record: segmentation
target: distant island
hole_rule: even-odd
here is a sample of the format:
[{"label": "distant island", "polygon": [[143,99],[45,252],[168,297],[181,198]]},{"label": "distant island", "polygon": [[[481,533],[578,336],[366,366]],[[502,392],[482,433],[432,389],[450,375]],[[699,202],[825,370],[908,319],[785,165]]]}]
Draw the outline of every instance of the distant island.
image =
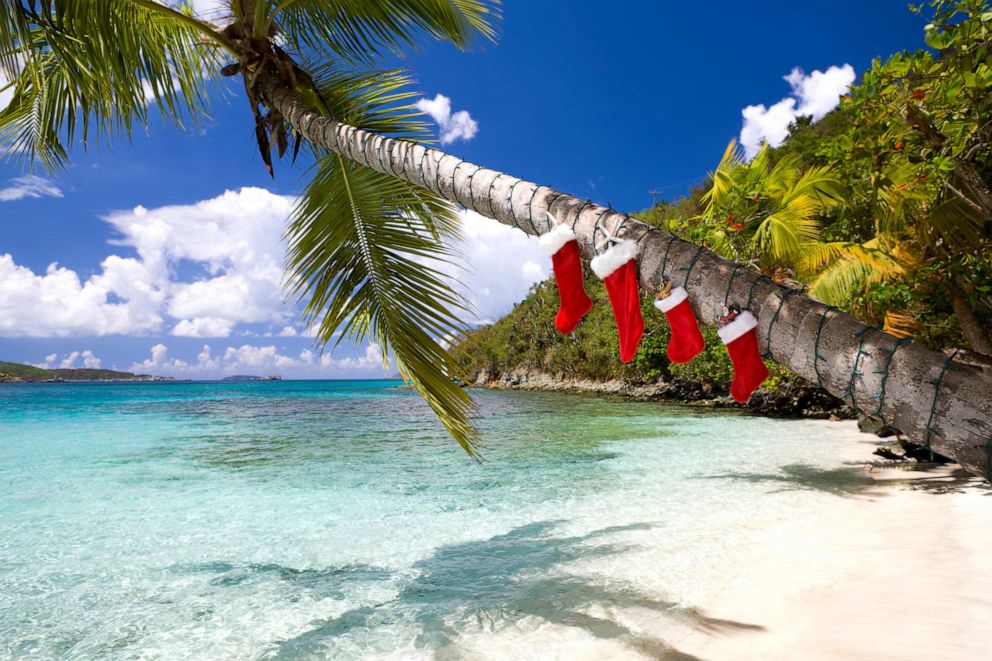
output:
[{"label": "distant island", "polygon": [[244,382],[267,381],[281,381],[282,377],[279,375],[270,375],[262,377],[254,375],[234,375],[232,376],[223,378],[220,382]]},{"label": "distant island", "polygon": [[0,383],[7,382],[81,382],[104,381],[173,381],[171,377],[163,377],[100,369],[47,369],[23,364],[0,361]]}]

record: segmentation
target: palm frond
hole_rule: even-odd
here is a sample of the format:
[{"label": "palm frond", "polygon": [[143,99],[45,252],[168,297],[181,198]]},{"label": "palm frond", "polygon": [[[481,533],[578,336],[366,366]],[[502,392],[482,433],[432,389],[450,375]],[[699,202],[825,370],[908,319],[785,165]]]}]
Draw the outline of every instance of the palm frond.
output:
[{"label": "palm frond", "polygon": [[832,168],[826,166],[815,166],[807,169],[796,179],[783,198],[787,204],[794,196],[808,196],[815,199],[823,210],[827,209],[842,203],[847,199],[848,193],[846,188]]},{"label": "palm frond", "polygon": [[950,250],[968,250],[979,244],[981,240],[985,224],[985,218],[973,205],[958,197],[950,197],[930,210],[926,229],[933,230],[923,234],[932,246],[939,238]]},{"label": "palm frond", "polygon": [[0,52],[16,61],[11,81],[14,93],[9,105],[0,112],[0,147],[31,162],[38,160],[48,169],[57,169],[64,164],[68,147],[78,135],[82,143],[131,134],[134,125],[147,125],[149,104],[155,104],[167,121],[181,127],[199,122],[208,110],[207,85],[219,62],[216,44],[207,41],[192,19],[174,13],[165,13],[129,0],[65,0],[37,4],[37,10],[17,1],[4,9],[19,13],[19,20],[6,19],[0,31]]},{"label": "palm frond", "polygon": [[833,305],[843,305],[853,293],[867,283],[876,283],[894,279],[904,275],[909,265],[898,260],[893,254],[902,254],[906,251],[888,251],[879,249],[876,241],[863,244],[837,242],[809,247],[804,254],[803,270],[808,274],[822,269],[811,283],[810,293],[820,300]]},{"label": "palm frond", "polygon": [[756,234],[760,247],[775,259],[790,262],[800,259],[803,245],[816,240],[819,235],[819,224],[814,215],[819,207],[818,201],[807,195],[792,196],[789,202],[765,218],[759,226]]},{"label": "palm frond", "polygon": [[311,50],[332,57],[324,59],[341,59],[354,63],[370,63],[386,52],[401,54],[408,49],[416,47],[423,34],[435,39],[450,41],[462,49],[480,39],[492,41],[496,35],[495,26],[501,15],[499,0],[380,0],[376,2],[361,0],[281,0],[270,16],[299,50]]},{"label": "palm frond", "polygon": [[863,284],[872,273],[872,268],[862,262],[850,259],[839,259],[822,271],[812,282],[810,288],[810,293],[819,300],[830,305],[844,306],[854,291],[863,285]]},{"label": "palm frond", "polygon": [[920,324],[912,314],[890,310],[885,312],[883,329],[887,332],[900,338],[912,338],[919,329]]},{"label": "palm frond", "polygon": [[736,175],[741,165],[742,161],[736,140],[731,139],[728,144],[717,168],[710,176],[712,186],[702,195],[701,200],[705,204],[706,214],[711,214],[719,203],[736,185]]},{"label": "palm frond", "polygon": [[392,354],[403,377],[414,385],[456,440],[470,453],[474,452],[476,433],[470,420],[476,408],[468,394],[451,379],[458,373],[458,363],[439,343],[438,339],[459,334],[463,328],[455,312],[467,310],[467,304],[453,291],[447,277],[430,262],[451,259],[452,253],[431,230],[440,218],[446,227],[455,227],[456,219],[452,207],[427,191],[331,153],[320,159],[314,176],[294,210],[287,233],[289,247],[287,261],[290,287],[306,302],[303,312],[304,321],[316,329],[318,342],[335,346],[345,338],[358,342],[372,341],[380,348],[384,361]]},{"label": "palm frond", "polygon": [[375,71],[346,68],[335,62],[321,64],[313,63],[308,68],[322,103],[335,119],[367,130],[400,138],[414,139],[420,142],[429,142],[432,136],[431,125],[425,120],[422,112],[416,109],[412,102],[420,96],[410,88],[414,81],[407,71],[399,69]]}]

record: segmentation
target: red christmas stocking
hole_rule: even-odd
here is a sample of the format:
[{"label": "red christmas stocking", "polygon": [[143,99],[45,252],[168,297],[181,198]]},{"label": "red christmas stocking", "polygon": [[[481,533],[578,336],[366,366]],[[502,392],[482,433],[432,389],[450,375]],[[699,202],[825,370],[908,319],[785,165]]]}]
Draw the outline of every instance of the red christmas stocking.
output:
[{"label": "red christmas stocking", "polygon": [[755,329],[757,323],[755,318],[748,310],[740,312],[731,322],[718,330],[718,334],[726,346],[734,367],[734,377],[731,388],[731,395],[738,403],[746,403],[752,394],[769,375],[768,371],[758,350]]},{"label": "red christmas stocking", "polygon": [[671,338],[667,347],[667,355],[673,363],[686,363],[690,361],[704,349],[705,342],[697,321],[689,303],[687,292],[683,287],[679,286],[672,289],[668,297],[663,299],[656,299],[653,304],[657,309],[664,313],[671,327]]},{"label": "red christmas stocking", "polygon": [[555,320],[556,328],[563,334],[568,334],[573,331],[579,322],[592,307],[592,302],[584,289],[582,268],[579,248],[573,231],[566,225],[557,225],[552,229],[538,238],[541,247],[551,258],[560,300],[560,307]]},{"label": "red christmas stocking", "polygon": [[628,363],[635,355],[644,329],[644,325],[640,304],[636,259],[637,253],[637,245],[634,241],[623,240],[612,246],[604,253],[594,258],[590,265],[595,274],[604,281],[609,297],[617,325],[621,362]]}]

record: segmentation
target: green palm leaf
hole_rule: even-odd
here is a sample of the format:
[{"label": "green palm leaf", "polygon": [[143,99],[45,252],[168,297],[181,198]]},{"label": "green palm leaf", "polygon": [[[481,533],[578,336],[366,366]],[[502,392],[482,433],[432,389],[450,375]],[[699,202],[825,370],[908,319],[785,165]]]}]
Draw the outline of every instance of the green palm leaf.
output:
[{"label": "green palm leaf", "polygon": [[375,2],[364,0],[283,0],[275,6],[271,16],[292,42],[321,54],[328,60],[341,59],[355,63],[369,63],[385,52],[399,54],[416,46],[423,35],[450,41],[460,48],[466,47],[479,38],[493,40],[496,34],[494,25],[500,16],[498,0],[379,0]]},{"label": "green palm leaf", "polygon": [[78,137],[84,145],[95,139],[130,134],[135,124],[147,125],[149,104],[155,104],[167,121],[179,126],[196,125],[207,113],[207,87],[219,61],[216,43],[205,40],[204,33],[210,29],[157,4],[151,7],[133,0],[57,0],[51,3],[37,3],[37,11],[14,1],[14,8],[4,6],[19,16],[0,21],[0,53],[15,90],[12,101],[0,113],[0,147],[29,161],[40,160],[48,170],[64,165],[68,145]]},{"label": "green palm leaf", "polygon": [[455,227],[456,219],[452,207],[429,192],[332,154],[319,161],[316,172],[294,211],[287,234],[289,243],[288,262],[291,288],[306,302],[302,316],[316,329],[318,342],[335,346],[346,337],[356,342],[373,341],[381,350],[384,363],[391,352],[402,375],[420,392],[451,434],[470,454],[474,452],[476,434],[470,420],[475,408],[470,396],[452,380],[459,365],[437,340],[461,333],[462,325],[453,312],[467,309],[466,303],[453,292],[446,276],[431,264],[437,260],[451,260],[452,254],[431,229],[440,218],[447,227]]}]

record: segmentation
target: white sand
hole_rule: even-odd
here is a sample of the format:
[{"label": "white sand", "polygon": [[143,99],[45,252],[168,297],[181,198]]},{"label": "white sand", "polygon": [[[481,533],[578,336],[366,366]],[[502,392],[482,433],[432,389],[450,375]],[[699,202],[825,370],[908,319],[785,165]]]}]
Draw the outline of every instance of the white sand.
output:
[{"label": "white sand", "polygon": [[832,509],[820,520],[791,522],[767,534],[767,545],[757,547],[736,577],[705,607],[707,617],[729,620],[740,625],[700,628],[675,643],[678,652],[704,659],[879,659],[918,660],[992,659],[992,491],[978,481],[948,467],[916,472],[889,468],[875,469],[869,473],[879,486]]}]

